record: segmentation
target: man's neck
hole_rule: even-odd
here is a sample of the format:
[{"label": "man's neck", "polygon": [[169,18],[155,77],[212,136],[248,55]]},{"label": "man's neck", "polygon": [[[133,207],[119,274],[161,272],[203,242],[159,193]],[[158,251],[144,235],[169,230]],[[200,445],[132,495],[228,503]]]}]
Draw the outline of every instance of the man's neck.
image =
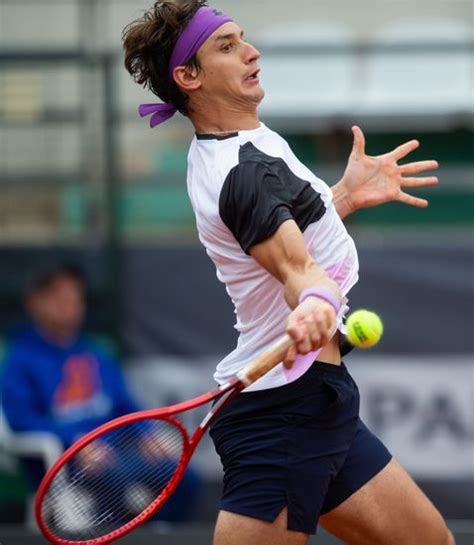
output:
[{"label": "man's neck", "polygon": [[40,325],[36,324],[37,330],[44,339],[50,343],[56,346],[63,348],[67,348],[72,345],[77,338],[77,332],[68,330],[59,330],[46,327],[44,325]]},{"label": "man's neck", "polygon": [[[241,111],[227,108],[224,110],[216,106],[209,106],[205,109],[199,108],[199,110],[190,112],[190,118],[195,128],[196,133],[201,134],[215,134],[224,135],[230,133],[246,130],[253,130],[259,128],[260,123],[256,109],[248,111]],[[204,110],[205,114],[202,113]]]}]

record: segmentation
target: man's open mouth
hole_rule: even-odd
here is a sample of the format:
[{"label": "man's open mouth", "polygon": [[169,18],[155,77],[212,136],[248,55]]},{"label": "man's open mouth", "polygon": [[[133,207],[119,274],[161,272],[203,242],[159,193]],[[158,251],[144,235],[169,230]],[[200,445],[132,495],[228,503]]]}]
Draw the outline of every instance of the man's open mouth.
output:
[{"label": "man's open mouth", "polygon": [[260,69],[257,69],[248,76],[247,75],[246,80],[253,80],[257,79],[260,72]]}]

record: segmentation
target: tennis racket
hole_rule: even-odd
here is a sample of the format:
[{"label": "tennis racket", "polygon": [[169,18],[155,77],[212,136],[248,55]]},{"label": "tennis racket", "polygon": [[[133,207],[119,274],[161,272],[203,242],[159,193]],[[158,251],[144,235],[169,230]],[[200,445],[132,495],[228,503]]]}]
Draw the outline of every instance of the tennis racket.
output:
[{"label": "tennis racket", "polygon": [[[122,537],[152,517],[173,494],[180,482],[199,442],[214,419],[229,400],[264,375],[282,361],[293,341],[287,334],[224,384],[191,400],[169,407],[138,412],[115,419],[99,427],[83,437],[66,450],[42,480],[35,499],[35,513],[38,524],[45,537],[54,544],[92,545],[109,543]],[[179,419],[179,415],[213,401],[218,400],[207,414],[193,434],[189,434]]]}]

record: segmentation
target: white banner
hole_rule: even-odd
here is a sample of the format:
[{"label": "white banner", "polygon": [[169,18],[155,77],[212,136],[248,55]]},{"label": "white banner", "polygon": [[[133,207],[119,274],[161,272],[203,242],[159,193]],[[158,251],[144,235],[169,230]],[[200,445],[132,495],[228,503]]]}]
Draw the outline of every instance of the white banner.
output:
[{"label": "white banner", "polygon": [[364,361],[359,358],[349,359],[350,371],[357,383],[361,394],[361,415],[368,427],[380,438],[403,465],[416,477],[441,478],[474,478],[474,369],[472,359],[454,357],[386,358],[369,357]]},{"label": "white banner", "polygon": [[[361,415],[366,424],[384,443],[413,476],[438,479],[449,478],[474,478],[474,367],[471,359],[456,357],[391,358],[374,356],[369,351],[364,358],[361,353],[346,359],[350,372],[358,384],[361,395]],[[147,407],[156,407],[177,403],[209,390],[213,384],[212,376],[216,362],[212,358],[194,361],[171,358],[150,358],[146,360],[135,361],[129,368],[132,388],[140,402]],[[196,457],[196,463],[208,477],[216,477],[221,473],[220,464],[208,436],[203,442]],[[191,431],[197,426],[207,410],[207,406],[201,410],[191,412],[185,422]]]}]

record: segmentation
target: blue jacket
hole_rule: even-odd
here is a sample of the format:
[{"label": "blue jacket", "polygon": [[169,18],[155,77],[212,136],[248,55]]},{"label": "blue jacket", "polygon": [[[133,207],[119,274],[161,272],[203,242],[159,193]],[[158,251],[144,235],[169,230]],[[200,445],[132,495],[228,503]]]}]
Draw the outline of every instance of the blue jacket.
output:
[{"label": "blue jacket", "polygon": [[35,327],[28,326],[10,340],[4,370],[1,395],[4,413],[11,428],[15,431],[47,431],[58,435],[66,448],[79,437],[111,419],[138,410],[137,406],[131,398],[125,385],[122,374],[116,362],[94,343],[80,335],[69,347],[60,347],[47,341]]}]

